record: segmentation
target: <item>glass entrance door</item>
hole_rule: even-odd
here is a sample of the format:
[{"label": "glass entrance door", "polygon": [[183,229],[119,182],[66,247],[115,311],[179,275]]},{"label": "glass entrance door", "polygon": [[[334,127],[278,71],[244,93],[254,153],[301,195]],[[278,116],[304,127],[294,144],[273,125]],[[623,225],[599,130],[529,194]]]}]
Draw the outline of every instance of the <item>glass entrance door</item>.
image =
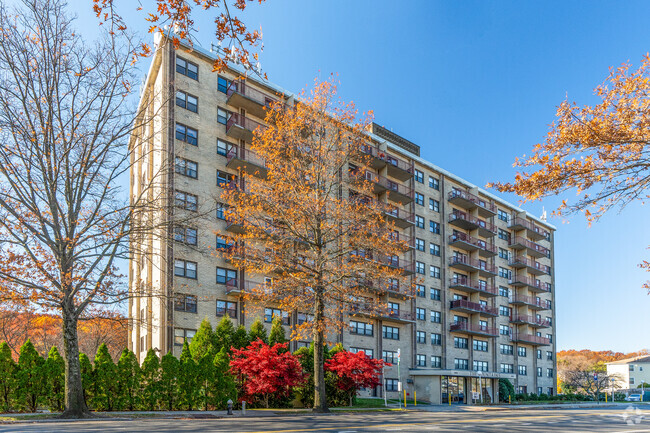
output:
[{"label": "glass entrance door", "polygon": [[441,400],[443,404],[449,404],[450,400],[452,404],[464,403],[465,393],[465,382],[463,377],[445,376],[441,376]]}]

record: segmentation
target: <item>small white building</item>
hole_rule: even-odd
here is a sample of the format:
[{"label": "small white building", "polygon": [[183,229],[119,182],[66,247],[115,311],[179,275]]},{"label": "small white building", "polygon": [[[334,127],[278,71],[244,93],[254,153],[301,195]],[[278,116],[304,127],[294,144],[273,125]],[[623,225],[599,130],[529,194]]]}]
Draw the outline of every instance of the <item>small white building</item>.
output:
[{"label": "small white building", "polygon": [[628,389],[639,388],[642,383],[650,384],[650,355],[643,355],[635,357],[607,363],[607,374],[617,376],[617,384],[619,389]]}]

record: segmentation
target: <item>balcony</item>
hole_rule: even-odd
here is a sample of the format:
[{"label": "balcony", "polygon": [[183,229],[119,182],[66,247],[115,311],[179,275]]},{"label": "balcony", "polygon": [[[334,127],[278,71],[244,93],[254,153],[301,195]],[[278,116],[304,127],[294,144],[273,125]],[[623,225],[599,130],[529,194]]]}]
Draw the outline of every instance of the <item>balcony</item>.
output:
[{"label": "balcony", "polygon": [[405,181],[410,179],[413,175],[413,164],[402,160],[394,156],[386,154],[385,159],[387,168],[387,172],[388,176],[392,177],[401,181]]},{"label": "balcony", "polygon": [[517,324],[525,324],[535,328],[550,327],[551,325],[548,319],[544,319],[529,315],[522,315],[514,314],[510,316],[510,323]]},{"label": "balcony", "polygon": [[393,309],[389,309],[382,311],[377,311],[376,307],[369,308],[371,307],[362,303],[358,303],[350,306],[349,313],[354,316],[363,316],[373,318],[377,318],[386,321],[391,321],[401,323],[411,323],[415,321],[412,313]]},{"label": "balcony", "polygon": [[510,266],[516,269],[526,269],[529,274],[538,275],[547,274],[545,275],[550,275],[551,269],[549,266],[541,264],[533,259],[523,256],[515,256],[510,258],[509,263]]},{"label": "balcony", "polygon": [[451,256],[449,262],[449,266],[454,268],[463,270],[469,272],[478,272],[480,276],[487,277],[492,277],[497,274],[496,267],[490,264],[476,260],[471,259],[466,256]]},{"label": "balcony", "polygon": [[528,256],[539,258],[544,257],[550,257],[550,251],[546,248],[536,243],[522,237],[518,236],[512,238],[509,243],[509,245],[512,249],[519,250],[526,250]]},{"label": "balcony", "polygon": [[497,308],[461,299],[450,302],[450,309],[471,314],[478,313],[483,316],[498,316],[498,312]]},{"label": "balcony", "polygon": [[229,168],[241,170],[265,179],[268,173],[265,160],[249,149],[245,149],[235,145],[233,145],[226,156],[227,160],[226,166]]},{"label": "balcony", "polygon": [[483,257],[494,257],[497,253],[497,248],[493,244],[489,244],[485,241],[475,238],[464,233],[455,233],[449,236],[449,245],[458,247],[468,251],[479,251],[479,255]]},{"label": "balcony", "polygon": [[448,194],[448,201],[464,209],[471,210],[477,208],[480,216],[485,217],[492,217],[497,214],[497,209],[495,205],[484,200],[477,196],[466,191],[455,188]]},{"label": "balcony", "polygon": [[239,284],[232,284],[226,283],[226,294],[233,295],[242,293],[246,293],[250,294],[254,292],[252,291],[261,289],[265,292],[270,293],[271,291],[271,287],[270,283],[245,280],[239,282]]},{"label": "balcony", "polygon": [[534,346],[545,345],[551,345],[550,339],[543,337],[535,335],[515,332],[513,332],[511,336],[511,341],[514,342],[530,344]]},{"label": "balcony", "polygon": [[546,239],[550,236],[549,232],[537,225],[532,222],[520,217],[514,217],[509,223],[507,227],[517,231],[525,229],[528,237],[534,240]]},{"label": "balcony", "polygon": [[405,242],[408,246],[410,248],[415,248],[415,238],[396,231],[389,235],[391,240]]},{"label": "balcony", "polygon": [[399,204],[404,205],[408,204],[412,202],[414,198],[414,194],[411,188],[401,184],[392,181],[388,179],[378,175],[379,182],[384,185],[387,193],[387,199],[395,203]]},{"label": "balcony", "polygon": [[242,284],[240,284],[241,281],[237,279],[228,279],[224,285],[225,285],[226,290],[226,294],[233,295],[240,294],[242,290]]},{"label": "balcony", "polygon": [[229,118],[226,125],[226,133],[228,136],[238,140],[243,140],[249,142],[251,142],[254,136],[253,131],[259,129],[261,132],[267,128],[263,125],[253,120],[245,117],[237,113],[232,113]]},{"label": "balcony", "polygon": [[400,282],[393,283],[381,284],[377,281],[370,279],[358,279],[351,284],[354,286],[371,290],[372,290],[381,294],[387,294],[390,296],[401,298],[412,298],[414,295],[412,287],[398,284]]},{"label": "balcony", "polygon": [[241,81],[233,80],[227,90],[228,104],[236,107],[243,108],[249,113],[264,120],[266,112],[266,108],[276,102],[276,99],[269,96],[245,83],[247,82]]},{"label": "balcony", "polygon": [[509,284],[516,287],[527,287],[532,291],[538,293],[546,292],[550,292],[551,290],[550,284],[546,283],[543,283],[536,279],[532,277],[518,275],[514,275],[510,281]]},{"label": "balcony", "polygon": [[496,328],[491,326],[484,326],[476,324],[472,324],[468,322],[455,322],[450,325],[450,332],[456,332],[487,337],[496,337],[498,333]]},{"label": "balcony", "polygon": [[243,234],[245,231],[244,225],[242,220],[238,220],[232,219],[231,220],[227,220],[227,223],[225,229],[230,232],[233,233]]},{"label": "balcony", "polygon": [[396,207],[393,207],[388,210],[384,211],[384,215],[395,224],[398,228],[408,228],[414,225],[415,217],[413,213],[408,212]]},{"label": "balcony", "polygon": [[481,236],[486,237],[491,237],[495,236],[497,229],[495,225],[475,217],[469,215],[463,212],[456,211],[449,214],[448,222],[453,225],[466,230],[471,230],[478,229]]},{"label": "balcony", "polygon": [[371,251],[357,250],[350,253],[351,260],[369,260],[374,261],[383,265],[402,270],[405,275],[412,275],[415,271],[414,263],[397,257],[376,255]]},{"label": "balcony", "polygon": [[454,277],[449,280],[449,288],[461,291],[468,293],[479,293],[484,296],[497,296],[497,290],[495,286],[484,283],[477,280],[472,280],[466,277]]},{"label": "balcony", "polygon": [[519,305],[524,305],[534,310],[546,310],[551,308],[550,302],[547,300],[543,300],[536,297],[532,297],[523,295],[519,295],[515,294],[509,301],[510,304]]},{"label": "balcony", "polygon": [[373,193],[378,194],[387,191],[387,181],[377,174],[371,171],[367,170],[363,171],[363,170],[356,169],[350,171],[350,179],[353,184],[361,184],[365,181],[369,182],[372,186]]},{"label": "balcony", "polygon": [[369,166],[374,169],[378,169],[383,168],[386,164],[386,157],[384,153],[379,150],[376,146],[369,144],[361,144],[360,147],[361,152],[369,156],[370,157]]}]

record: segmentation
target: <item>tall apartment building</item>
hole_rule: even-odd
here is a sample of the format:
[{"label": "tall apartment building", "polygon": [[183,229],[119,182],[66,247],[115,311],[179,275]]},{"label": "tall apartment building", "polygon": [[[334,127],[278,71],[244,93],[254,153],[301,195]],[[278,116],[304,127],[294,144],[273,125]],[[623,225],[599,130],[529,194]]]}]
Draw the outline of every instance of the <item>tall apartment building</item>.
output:
[{"label": "tall apartment building", "polygon": [[[556,382],[553,226],[421,158],[419,146],[373,123],[368,135],[378,198],[394,205],[390,218],[412,247],[399,264],[419,281],[414,297],[386,294],[391,312],[378,318],[358,313],[349,317],[349,328],[336,338],[347,348],[393,363],[385,372],[385,387],[373,393],[396,398],[400,381],[409,393],[417,390],[418,398],[438,403],[496,400],[499,378],[509,378],[519,392],[553,394]],[[145,141],[133,136],[136,159],[131,175],[132,194],[138,194],[143,183],[166,165],[171,167],[161,186],[171,205],[191,210],[220,196],[220,185],[237,177],[237,167],[264,165],[248,148],[254,129],[263,124],[265,105],[280,94],[291,104],[295,96],[275,86],[252,78],[241,81],[236,71],[212,72],[213,54],[195,46],[193,52],[177,51],[159,40],[142,94],[140,105],[155,114],[159,131]],[[205,316],[215,324],[225,313],[247,327],[258,317],[248,313],[241,296],[249,283],[246,273],[230,268],[227,262],[192,245],[217,246],[219,233],[235,229],[218,210],[200,227],[160,234],[161,241],[143,240],[130,262],[131,290],[150,290],[170,297],[135,297],[128,308],[133,321],[128,343],[141,361],[149,348],[178,354],[184,339],[190,339]],[[282,314],[287,328],[305,318],[297,312],[277,312],[268,304],[262,317],[268,324],[273,314]],[[292,350],[308,342],[292,341]],[[401,377],[396,366],[399,358]]]}]

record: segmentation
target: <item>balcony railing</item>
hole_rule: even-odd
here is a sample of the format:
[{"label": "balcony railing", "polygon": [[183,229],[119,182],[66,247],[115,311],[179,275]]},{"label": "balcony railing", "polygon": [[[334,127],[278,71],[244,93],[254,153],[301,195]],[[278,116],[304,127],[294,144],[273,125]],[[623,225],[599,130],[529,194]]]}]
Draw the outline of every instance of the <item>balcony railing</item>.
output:
[{"label": "balcony railing", "polygon": [[479,218],[471,216],[463,212],[456,211],[449,214],[448,220],[450,224],[469,230],[478,229],[481,235],[487,237],[495,236],[497,230],[496,226]]},{"label": "balcony railing", "polygon": [[392,155],[386,154],[385,156],[385,160],[387,164],[387,172],[389,176],[394,177],[398,179],[403,181],[409,179],[413,174],[413,164],[409,162],[404,161]]},{"label": "balcony railing", "polygon": [[488,276],[497,274],[496,267],[491,264],[477,260],[471,259],[466,256],[452,256],[449,260],[449,266],[467,270],[472,272],[477,270],[480,274]]},{"label": "balcony railing", "polygon": [[550,266],[544,265],[534,260],[534,259],[523,256],[512,256],[509,261],[509,265],[516,268],[521,267],[526,267],[530,269],[531,273],[542,274],[546,274],[550,275],[551,271]]},{"label": "balcony railing", "polygon": [[549,301],[540,299],[536,297],[527,296],[523,295],[519,295],[515,294],[509,301],[510,303],[515,304],[523,304],[535,309],[550,309],[551,305]]},{"label": "balcony railing", "polygon": [[450,301],[450,308],[453,309],[466,311],[480,313],[493,316],[497,316],[498,312],[497,308],[477,303],[462,299]]},{"label": "balcony railing", "polygon": [[257,117],[264,118],[265,114],[265,109],[277,101],[275,98],[271,97],[249,85],[245,81],[233,80],[227,90],[228,104],[245,108],[249,112]]},{"label": "balcony railing", "polygon": [[400,221],[395,222],[396,225],[403,228],[413,225],[415,221],[415,217],[413,213],[404,210],[396,207],[392,207],[384,211],[385,215],[386,215]]},{"label": "balcony railing", "polygon": [[256,153],[248,149],[242,148],[236,145],[232,145],[226,156],[227,160],[227,166],[233,168],[240,168],[252,174],[258,173],[262,175],[266,175],[267,171],[266,161]]},{"label": "balcony railing", "polygon": [[490,284],[484,283],[478,280],[472,280],[466,277],[452,277],[449,281],[449,287],[467,291],[472,292],[478,292],[486,295],[497,296],[497,290],[495,286]]},{"label": "balcony railing", "polygon": [[494,244],[489,244],[485,241],[471,236],[464,233],[455,233],[449,236],[449,244],[460,244],[462,248],[465,245],[464,249],[471,251],[478,249],[484,254],[481,255],[492,256],[497,254],[497,248]]},{"label": "balcony railing", "polygon": [[550,292],[551,290],[550,284],[541,282],[534,278],[525,276],[518,275],[514,275],[508,284],[518,286],[527,286],[532,290],[536,292]]},{"label": "balcony railing", "polygon": [[226,134],[232,137],[245,140],[246,141],[252,141],[253,135],[253,131],[259,129],[261,133],[267,127],[251,119],[241,115],[238,113],[232,113],[229,118],[226,125]]},{"label": "balcony railing", "polygon": [[386,266],[402,269],[404,273],[409,275],[414,273],[414,262],[403,259],[399,257],[395,257],[375,254],[371,251],[359,250],[349,253],[353,260],[371,260]]},{"label": "balcony railing", "polygon": [[458,321],[460,322],[455,322],[450,325],[450,332],[464,332],[472,334],[482,335],[487,336],[497,336],[498,334],[496,328],[491,326],[485,326],[462,321]]},{"label": "balcony railing", "polygon": [[357,303],[350,305],[349,310],[350,314],[359,314],[371,317],[380,317],[387,320],[391,320],[403,322],[409,322],[414,321],[414,315],[410,312],[392,309],[382,310],[378,311],[376,307],[371,307],[363,303]]},{"label": "balcony railing", "polygon": [[510,316],[510,322],[515,323],[523,323],[531,325],[535,327],[550,327],[551,325],[548,319],[544,319],[529,315],[524,315],[514,314]]},{"label": "balcony railing", "polygon": [[375,290],[379,292],[384,293],[393,294],[405,297],[413,297],[414,295],[413,288],[409,285],[400,285],[399,282],[383,284],[380,284],[378,281],[370,279],[359,279],[354,281],[353,279],[352,286],[361,287]]},{"label": "balcony railing", "polygon": [[512,238],[509,243],[509,246],[514,249],[521,249],[526,248],[529,255],[533,255],[537,257],[550,257],[550,250],[536,243],[522,237],[518,236]]},{"label": "balcony railing", "polygon": [[455,188],[448,194],[448,200],[453,203],[455,203],[467,209],[479,208],[479,213],[485,216],[492,216],[496,214],[496,205],[486,201],[477,196],[466,191]]},{"label": "balcony railing", "polygon": [[371,157],[370,166],[376,169],[386,166],[386,155],[375,146],[370,144],[361,144],[359,148],[361,152]]},{"label": "balcony railing", "polygon": [[513,332],[510,339],[514,342],[518,342],[527,343],[535,345],[550,345],[551,343],[549,338],[539,336],[535,335],[515,332]]},{"label": "balcony railing", "polygon": [[529,236],[537,239],[548,238],[551,234],[546,230],[530,221],[520,217],[515,217],[510,220],[508,227],[513,229],[518,230],[526,229]]}]

